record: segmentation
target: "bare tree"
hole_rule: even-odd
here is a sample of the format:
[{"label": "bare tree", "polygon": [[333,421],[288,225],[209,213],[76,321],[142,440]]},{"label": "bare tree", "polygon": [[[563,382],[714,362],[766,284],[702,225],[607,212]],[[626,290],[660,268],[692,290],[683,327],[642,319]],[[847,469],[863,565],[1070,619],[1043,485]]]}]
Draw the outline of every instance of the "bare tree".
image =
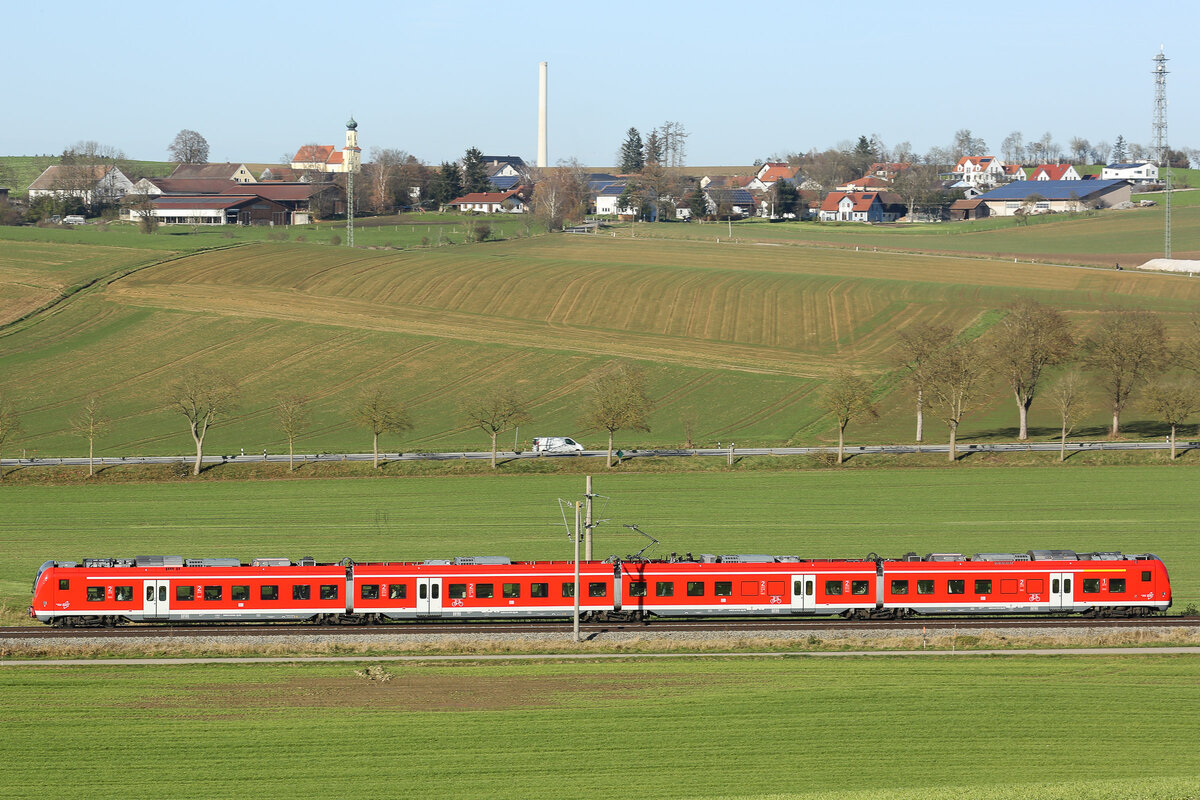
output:
[{"label": "bare tree", "polygon": [[281,429],[284,433],[288,440],[289,454],[289,472],[294,471],[294,443],[298,436],[309,426],[308,411],[308,400],[306,396],[281,394],[276,397],[275,415]]},{"label": "bare tree", "polygon": [[362,168],[365,174],[370,208],[377,213],[383,213],[394,208],[397,196],[402,196],[406,205],[409,201],[408,194],[409,189],[401,184],[400,177],[412,156],[402,150],[390,148],[372,148],[371,153],[371,162]]},{"label": "bare tree", "polygon": [[94,476],[94,448],[95,440],[106,432],[111,425],[111,420],[103,414],[98,396],[93,394],[88,396],[79,412],[71,421],[71,427],[77,434],[88,441],[89,449],[89,477]]},{"label": "bare tree", "polygon": [[[0,392],[0,455],[8,443],[19,435],[22,430],[20,419],[12,402],[4,394]],[[0,481],[4,478],[3,468],[0,466]]]},{"label": "bare tree", "polygon": [[1001,147],[1002,154],[1006,163],[1018,164],[1023,160],[1025,153],[1025,148],[1023,134],[1019,131],[1014,131],[1004,138]]},{"label": "bare tree", "polygon": [[1087,163],[1092,150],[1092,146],[1088,139],[1081,137],[1072,137],[1068,143],[1074,163],[1082,165]]},{"label": "bare tree", "polygon": [[238,390],[235,382],[226,375],[192,370],[187,372],[172,386],[170,398],[172,406],[188,420],[190,432],[195,442],[196,452],[192,475],[199,475],[202,463],[204,439],[210,427],[219,419],[236,407]]},{"label": "bare tree", "polygon": [[949,446],[948,459],[952,462],[957,459],[956,444],[957,430],[963,418],[972,407],[988,368],[980,344],[976,341],[954,341],[933,351],[928,363],[927,393],[931,410],[946,423],[949,430]]},{"label": "bare tree", "polygon": [[461,405],[461,412],[472,425],[480,428],[491,436],[491,465],[494,470],[497,464],[497,436],[503,432],[528,421],[529,415],[526,401],[509,388],[502,388],[465,400]]},{"label": "bare tree", "polygon": [[399,434],[413,430],[413,425],[405,408],[379,388],[363,390],[353,411],[354,420],[371,430],[373,435],[373,467],[377,469],[379,464],[378,451],[378,437],[385,433]]},{"label": "bare tree", "polygon": [[1050,401],[1059,411],[1061,421],[1060,444],[1060,462],[1066,461],[1065,448],[1066,439],[1074,429],[1079,417],[1084,410],[1085,382],[1082,374],[1077,370],[1071,370],[1065,374],[1050,389],[1048,394]]},{"label": "bare tree", "polygon": [[953,338],[953,330],[947,326],[921,323],[899,332],[897,364],[907,373],[907,377],[916,392],[916,435],[915,440],[919,445],[923,440],[923,424],[926,386],[930,377],[931,362],[935,352],[949,344]]},{"label": "bare tree", "polygon": [[1157,315],[1147,310],[1117,310],[1103,311],[1098,329],[1084,342],[1085,365],[1096,372],[1112,410],[1111,437],[1119,436],[1120,416],[1135,388],[1160,372],[1167,362],[1168,356],[1164,325]]},{"label": "bare tree", "polygon": [[839,370],[827,385],[822,394],[822,403],[826,411],[834,415],[838,423],[838,465],[844,463],[844,432],[849,423],[854,419],[865,416],[878,417],[878,410],[871,401],[872,389],[871,383],[862,377],[847,370]]},{"label": "bare tree", "polygon": [[997,371],[1008,383],[1014,393],[1019,413],[1019,441],[1028,439],[1028,411],[1034,399],[1042,372],[1048,366],[1060,363],[1070,356],[1075,345],[1069,322],[1061,311],[1028,298],[1020,298],[1010,306],[990,342],[990,357]]},{"label": "bare tree", "polygon": [[1160,378],[1149,382],[1145,390],[1146,405],[1157,414],[1159,418],[1170,426],[1170,460],[1176,459],[1176,437],[1177,427],[1185,423],[1188,418],[1200,410],[1200,383],[1193,375],[1181,379],[1169,380]]},{"label": "bare tree", "polygon": [[585,427],[608,431],[607,465],[612,468],[613,440],[615,432],[619,430],[638,430],[646,432],[650,430],[647,419],[653,407],[647,391],[645,373],[639,368],[628,364],[613,362],[591,375],[589,388],[590,396],[581,421]]},{"label": "bare tree", "polygon": [[587,193],[583,167],[573,160],[569,162],[560,162],[557,168],[542,171],[538,176],[532,199],[532,208],[534,216],[546,226],[548,230],[554,230],[563,226],[565,222],[582,216],[586,206]]},{"label": "bare tree", "polygon": [[183,128],[176,136],[167,149],[171,156],[171,161],[186,164],[208,164],[209,152],[209,144],[201,134],[193,130]]},{"label": "bare tree", "polygon": [[152,194],[143,191],[129,196],[129,207],[132,216],[137,219],[138,225],[142,233],[147,234],[155,233],[159,225],[157,198]]}]

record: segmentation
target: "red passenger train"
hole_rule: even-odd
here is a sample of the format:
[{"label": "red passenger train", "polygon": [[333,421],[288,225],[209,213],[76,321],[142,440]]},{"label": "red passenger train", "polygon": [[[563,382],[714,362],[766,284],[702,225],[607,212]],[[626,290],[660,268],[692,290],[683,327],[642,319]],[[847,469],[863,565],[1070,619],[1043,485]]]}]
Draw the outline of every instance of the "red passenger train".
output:
[{"label": "red passenger train", "polygon": [[[1163,562],[1154,554],[1081,553],[1065,550],[1030,550],[1025,553],[933,554],[892,559],[809,559],[790,556],[734,555],[581,562],[579,569],[579,605],[584,619],[646,619],[652,617],[749,615],[839,615],[851,618],[893,618],[937,614],[1086,613],[1103,616],[1136,616],[1165,611],[1171,604],[1170,582]],[[437,618],[553,618],[573,614],[576,586],[572,561],[513,562],[500,556],[421,561],[317,564],[313,559],[260,558],[244,563],[236,559],[186,559],[176,556],[143,557],[44,562],[35,576],[31,616],[47,624],[66,627],[145,622],[309,621],[330,624]]]}]

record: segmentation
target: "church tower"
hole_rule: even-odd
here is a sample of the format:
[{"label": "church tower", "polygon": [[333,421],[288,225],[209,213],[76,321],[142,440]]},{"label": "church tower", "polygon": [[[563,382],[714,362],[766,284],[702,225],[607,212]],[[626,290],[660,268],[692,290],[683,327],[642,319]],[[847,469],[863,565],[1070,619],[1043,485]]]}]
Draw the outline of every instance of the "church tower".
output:
[{"label": "church tower", "polygon": [[345,171],[355,173],[360,172],[361,162],[361,151],[358,146],[357,137],[357,123],[352,116],[346,124],[346,143],[343,152],[343,167]]}]

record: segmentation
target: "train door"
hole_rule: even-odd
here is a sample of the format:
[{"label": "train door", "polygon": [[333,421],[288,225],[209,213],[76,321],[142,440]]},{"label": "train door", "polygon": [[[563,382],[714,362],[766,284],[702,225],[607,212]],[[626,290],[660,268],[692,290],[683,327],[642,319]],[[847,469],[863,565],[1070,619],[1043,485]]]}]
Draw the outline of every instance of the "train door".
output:
[{"label": "train door", "polygon": [[170,609],[169,600],[169,580],[143,580],[143,619],[164,619],[168,617]]},{"label": "train door", "polygon": [[1073,597],[1073,573],[1050,573],[1050,611],[1072,610],[1074,604]]},{"label": "train door", "polygon": [[442,578],[417,578],[417,615],[440,615],[442,609],[441,588]]},{"label": "train door", "polygon": [[792,588],[791,593],[791,607],[794,612],[803,612],[810,613],[815,611],[815,592],[816,576],[811,574],[805,575],[791,575]]}]

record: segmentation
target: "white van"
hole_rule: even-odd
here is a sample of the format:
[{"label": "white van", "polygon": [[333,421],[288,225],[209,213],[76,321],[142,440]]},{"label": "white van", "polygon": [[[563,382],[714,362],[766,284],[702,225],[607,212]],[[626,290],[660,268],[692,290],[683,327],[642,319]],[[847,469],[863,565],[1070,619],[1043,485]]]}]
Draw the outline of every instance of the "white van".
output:
[{"label": "white van", "polygon": [[67,215],[62,220],[62,224],[73,225],[79,225],[86,224],[86,219],[80,215]]},{"label": "white van", "polygon": [[570,438],[564,437],[535,437],[533,440],[533,451],[537,453],[562,453],[581,452],[585,449],[581,444]]}]

